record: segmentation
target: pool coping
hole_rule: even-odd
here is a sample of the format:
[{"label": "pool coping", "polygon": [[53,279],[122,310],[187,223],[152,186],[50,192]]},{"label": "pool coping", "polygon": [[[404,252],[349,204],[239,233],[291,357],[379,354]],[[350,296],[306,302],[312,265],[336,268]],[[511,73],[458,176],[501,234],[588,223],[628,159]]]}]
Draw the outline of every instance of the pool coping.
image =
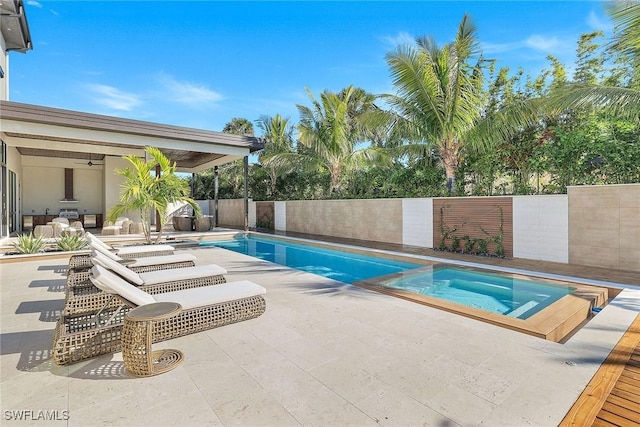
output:
[{"label": "pool coping", "polygon": [[[610,293],[617,293],[613,289],[591,285],[569,284],[577,290],[572,294],[566,295],[525,320],[471,307],[442,299],[385,286],[384,282],[391,277],[387,276],[380,278],[375,278],[352,283],[356,286],[460,315],[487,323],[555,342],[561,342],[592,317],[592,311],[594,307],[602,308],[608,302]],[[433,265],[440,266],[441,262]],[[391,276],[400,276],[401,274]]]},{"label": "pool coping", "polygon": [[238,233],[232,237],[252,235],[269,240],[304,243],[308,245],[326,249],[338,249],[353,253],[424,265],[445,264],[526,276],[532,278],[565,282],[579,289],[572,295],[567,295],[534,315],[527,319],[520,319],[493,313],[443,300],[383,286],[375,282],[380,277],[351,283],[354,286],[400,298],[522,333],[555,342],[562,342],[572,336],[593,317],[593,307],[602,308],[623,289],[631,286],[622,284],[505,267],[491,266],[484,264],[462,261],[369,248],[352,245],[286,236],[280,236],[251,231]]}]

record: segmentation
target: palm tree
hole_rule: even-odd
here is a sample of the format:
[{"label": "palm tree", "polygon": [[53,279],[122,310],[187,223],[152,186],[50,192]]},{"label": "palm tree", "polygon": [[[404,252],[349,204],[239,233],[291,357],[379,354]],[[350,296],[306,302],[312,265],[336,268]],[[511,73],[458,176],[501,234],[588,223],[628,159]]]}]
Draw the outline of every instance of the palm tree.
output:
[{"label": "palm tree", "polygon": [[434,39],[427,36],[416,39],[416,45],[399,47],[396,51],[388,54],[387,59],[397,94],[384,96],[395,114],[396,125],[401,127],[408,140],[414,142],[403,147],[408,152],[416,151],[429,152],[424,146],[436,148],[440,160],[446,172],[446,187],[449,194],[455,193],[455,176],[466,146],[477,141],[468,136],[481,119],[482,108],[484,104],[483,91],[483,73],[484,61],[478,50],[478,44],[476,40],[476,29],[469,16],[465,15],[459,25],[457,35],[454,41],[439,48]]},{"label": "palm tree", "polygon": [[638,121],[640,114],[640,2],[614,1],[606,8],[615,23],[615,36],[610,44],[610,48],[620,53],[630,71],[631,77],[627,87],[611,86],[592,84],[568,84],[554,93],[551,101],[556,110],[568,109],[595,108],[607,111],[619,117]]},{"label": "palm tree", "polygon": [[289,124],[289,118],[284,118],[278,114],[272,117],[266,116],[261,116],[256,123],[263,133],[262,137],[265,141],[265,147],[259,152],[258,157],[259,161],[267,172],[270,182],[270,194],[275,195],[277,186],[277,178],[288,172],[292,169],[292,165],[273,162],[269,163],[269,159],[278,154],[291,153],[293,144],[293,129]]},{"label": "palm tree", "polygon": [[249,120],[245,118],[234,118],[224,126],[222,132],[231,134],[249,136],[253,136],[254,134],[253,124]]},{"label": "palm tree", "polygon": [[[188,203],[192,208],[198,217],[201,212],[199,205],[188,196],[190,190],[187,182],[176,175],[176,164],[171,162],[157,147],[148,147],[144,150],[152,157],[148,161],[132,155],[124,157],[131,164],[131,168],[116,170],[115,173],[123,177],[124,181],[121,186],[121,191],[119,203],[113,206],[109,211],[107,217],[112,221],[128,212],[137,212],[140,216],[146,241],[152,244],[151,237],[150,216],[158,211],[161,231],[166,222],[168,207],[173,203]],[[162,234],[160,230],[154,243],[158,243]],[[154,173],[157,165],[160,169],[159,175]]]},{"label": "palm tree", "polygon": [[312,107],[297,105],[301,118],[298,126],[300,142],[308,152],[306,159],[308,165],[324,167],[329,171],[331,179],[331,192],[339,191],[343,174],[360,161],[365,159],[377,161],[383,158],[383,152],[375,147],[360,149],[354,148],[363,138],[362,128],[359,119],[364,112],[374,107],[373,98],[362,90],[349,86],[338,94],[325,90],[318,101],[307,88],[307,92],[312,102]]}]

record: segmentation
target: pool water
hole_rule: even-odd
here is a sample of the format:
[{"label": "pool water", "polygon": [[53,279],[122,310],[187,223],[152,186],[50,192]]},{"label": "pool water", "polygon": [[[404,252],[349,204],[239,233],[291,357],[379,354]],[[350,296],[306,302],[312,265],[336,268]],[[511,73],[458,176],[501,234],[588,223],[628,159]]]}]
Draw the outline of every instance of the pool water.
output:
[{"label": "pool water", "polygon": [[406,274],[399,278],[384,280],[380,284],[384,286],[441,299],[471,307],[516,318],[526,319],[557,301],[563,297],[574,292],[575,288],[561,284],[553,284],[523,277],[519,275],[513,275],[449,266],[437,265]]},{"label": "pool water", "polygon": [[561,283],[556,284],[512,274],[492,272],[440,263],[426,267],[421,264],[416,264],[332,249],[327,249],[305,244],[248,235],[230,240],[201,242],[200,246],[216,246],[296,269],[315,274],[350,284],[356,283],[372,289],[389,288],[440,299],[470,307],[515,318],[526,319],[576,290]]},{"label": "pool water", "polygon": [[350,284],[354,282],[416,268],[424,266],[423,265],[364,255],[301,244],[253,236],[245,236],[231,240],[202,242],[200,246],[216,246],[296,269],[315,274]]}]

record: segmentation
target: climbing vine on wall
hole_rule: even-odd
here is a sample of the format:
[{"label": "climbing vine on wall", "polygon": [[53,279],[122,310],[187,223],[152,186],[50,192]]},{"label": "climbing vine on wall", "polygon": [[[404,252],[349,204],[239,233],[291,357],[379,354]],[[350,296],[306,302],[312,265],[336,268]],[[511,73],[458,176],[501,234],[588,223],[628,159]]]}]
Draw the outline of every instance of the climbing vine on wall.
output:
[{"label": "climbing vine on wall", "polygon": [[[461,235],[458,231],[464,229],[468,222],[465,218],[459,227],[455,226],[451,227],[445,222],[445,210],[451,205],[442,205],[439,210],[439,225],[440,237],[438,249],[447,251],[489,256],[505,257],[504,236],[504,214],[501,206],[496,206],[499,212],[499,224],[497,234],[492,234],[481,226],[477,226],[485,237],[472,236],[468,234]],[[493,251],[488,247],[493,243]]]}]

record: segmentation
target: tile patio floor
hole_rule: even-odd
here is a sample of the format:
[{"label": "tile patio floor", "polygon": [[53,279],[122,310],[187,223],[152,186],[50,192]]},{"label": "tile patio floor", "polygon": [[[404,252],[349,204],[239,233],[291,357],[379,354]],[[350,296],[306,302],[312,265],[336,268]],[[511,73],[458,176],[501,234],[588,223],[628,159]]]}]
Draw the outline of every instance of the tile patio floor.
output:
[{"label": "tile patio floor", "polygon": [[[218,263],[228,270],[227,280],[249,279],[267,288],[267,311],[259,318],[156,344],[154,348],[175,348],[184,351],[186,361],[173,371],[154,377],[141,379],[127,375],[119,352],[61,368],[52,364],[50,356],[55,321],[63,305],[66,259],[51,259],[0,265],[0,387],[1,425],[135,426],[300,425],[346,426],[554,426],[559,423],[640,309],[640,290],[626,290],[565,344],[553,343],[431,308],[369,291],[216,248],[183,250],[196,256],[199,264]],[[21,411],[47,412],[69,420],[13,420]]]}]

